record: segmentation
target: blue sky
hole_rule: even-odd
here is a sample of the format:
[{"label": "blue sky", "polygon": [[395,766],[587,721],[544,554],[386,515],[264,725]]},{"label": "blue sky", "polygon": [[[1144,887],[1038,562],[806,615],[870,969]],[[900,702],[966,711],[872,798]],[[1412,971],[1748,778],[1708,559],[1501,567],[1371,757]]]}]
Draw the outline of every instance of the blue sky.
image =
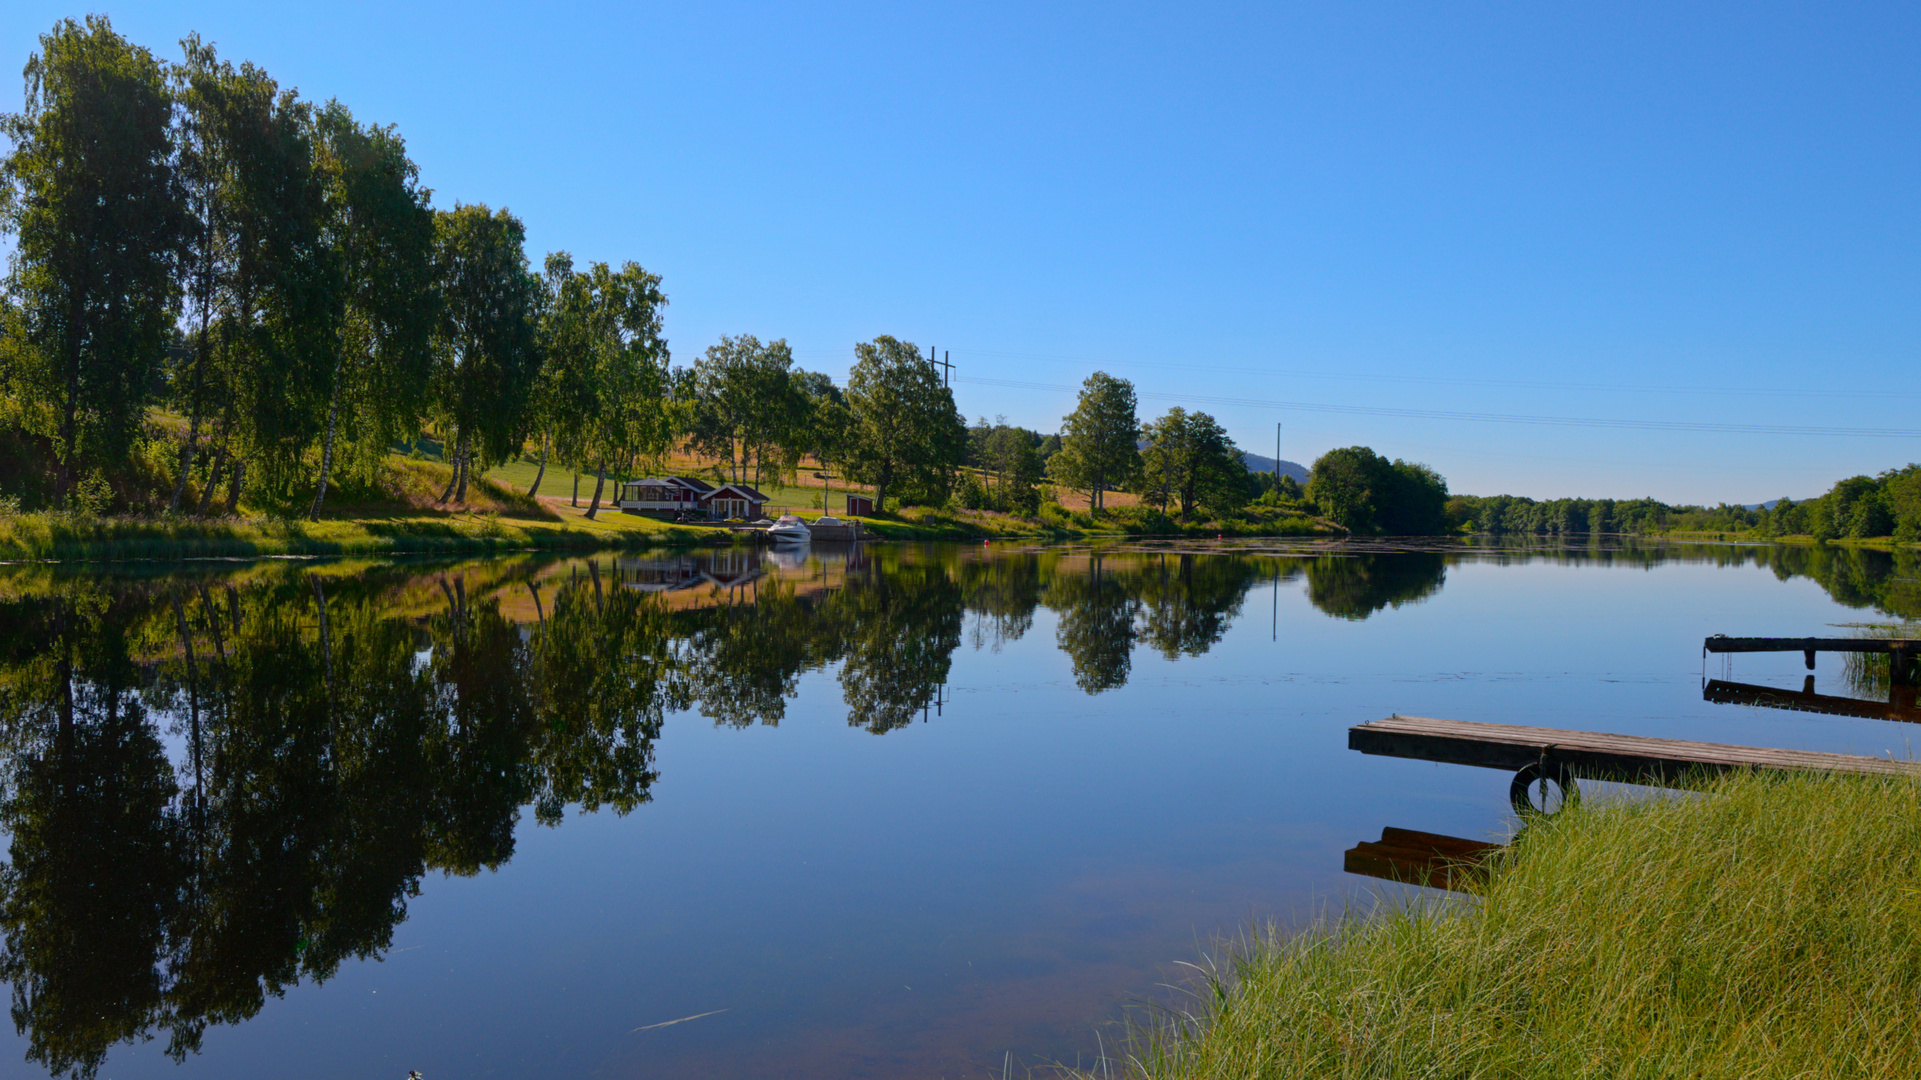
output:
[{"label": "blue sky", "polygon": [[[1921,460],[1921,437],[1514,424],[1410,414],[1445,413],[1828,429],[1921,429],[1921,244],[1916,244],[1921,10],[1913,5],[824,5],[144,3],[105,8],[121,32],[170,59],[190,29],[314,99],[341,98],[362,120],[398,124],[438,203],[506,205],[527,222],[531,257],[566,248],[578,259],[635,260],[664,276],[675,359],[686,363],[723,333],[788,338],[802,364],[843,379],[855,342],[884,333],[952,351],[961,409],[1052,431],[1073,402],[1070,387],[1098,367],[1136,382],[1145,415],[1181,402],[1216,414],[1246,449],[1272,454],[1277,419],[1288,459],[1356,443],[1435,466],[1458,492],[1746,501],[1818,494],[1840,477]],[[52,22],[85,8],[16,0],[0,11],[0,56],[20,65]],[[19,108],[20,81],[4,79],[0,109]]]}]

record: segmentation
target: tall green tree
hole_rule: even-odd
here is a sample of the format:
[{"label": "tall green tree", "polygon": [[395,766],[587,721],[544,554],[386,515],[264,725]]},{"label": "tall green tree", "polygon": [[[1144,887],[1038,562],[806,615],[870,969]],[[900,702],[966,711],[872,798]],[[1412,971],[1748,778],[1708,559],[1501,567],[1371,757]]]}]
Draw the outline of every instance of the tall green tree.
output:
[{"label": "tall green tree", "polygon": [[1194,508],[1203,502],[1221,509],[1230,509],[1246,498],[1247,472],[1241,453],[1218,422],[1208,414],[1174,407],[1163,417],[1140,428],[1146,447],[1141,453],[1141,491],[1165,511],[1170,502],[1178,503],[1182,522],[1188,520]]},{"label": "tall green tree", "polygon": [[1048,475],[1070,488],[1088,493],[1090,509],[1103,510],[1105,490],[1127,486],[1137,473],[1140,461],[1136,440],[1138,435],[1137,398],[1132,383],[1097,371],[1085,380],[1075,410],[1064,419],[1060,449],[1048,459]]},{"label": "tall green tree", "polygon": [[189,354],[195,369],[186,383],[191,401],[190,440],[197,440],[202,413],[215,422],[210,448],[213,454],[199,509],[208,510],[224,472],[229,510],[236,506],[251,469],[268,489],[283,495],[305,476],[305,454],[322,436],[335,368],[334,354],[345,286],[341,258],[327,238],[327,194],[317,167],[312,108],[255,65],[222,63],[210,48],[189,37],[180,81],[187,139],[183,161],[198,219],[192,228],[189,267],[202,335]]},{"label": "tall green tree", "polygon": [[442,498],[464,503],[471,463],[477,456],[487,461],[505,460],[524,440],[532,391],[541,361],[536,324],[540,301],[540,283],[530,269],[524,251],[525,226],[509,212],[475,204],[436,213],[436,271],[442,302],[437,330],[436,411],[448,432],[453,474]]},{"label": "tall green tree", "polygon": [[178,115],[176,173],[184,199],[185,218],[180,259],[189,335],[188,348],[179,356],[168,381],[174,406],[189,417],[188,433],[181,447],[176,480],[169,502],[169,512],[178,510],[199,449],[201,424],[208,401],[217,303],[231,269],[231,238],[228,233],[225,149],[220,140],[224,131],[216,112],[220,74],[213,48],[191,34],[181,42],[185,60],[171,69]]},{"label": "tall green tree", "polygon": [[1037,485],[1042,476],[1042,463],[1038,453],[1038,440],[1032,432],[1002,423],[996,426],[986,442],[987,459],[995,474],[996,497],[1001,509],[1010,512],[1030,515],[1038,511],[1040,495]]},{"label": "tall green tree", "polygon": [[[827,471],[831,463],[842,461],[852,427],[852,415],[843,392],[826,373],[803,371],[794,372],[793,383],[805,401],[805,417],[796,449],[801,453],[814,456]],[[822,505],[823,512],[832,511],[828,505],[829,497],[825,487],[831,480],[824,482]]]},{"label": "tall green tree", "polygon": [[570,364],[584,355],[584,350],[562,348],[563,341],[573,330],[573,323],[562,315],[561,297],[575,273],[570,253],[559,250],[546,255],[540,279],[539,308],[536,318],[537,344],[542,360],[529,393],[528,424],[541,441],[537,471],[528,491],[529,497],[537,497],[557,438],[564,444],[573,444],[579,420],[587,411],[570,397],[585,392],[589,385],[581,374],[567,370]]},{"label": "tall green tree", "polygon": [[850,416],[842,457],[843,468],[853,480],[875,486],[877,508],[896,485],[907,485],[920,497],[935,502],[944,500],[967,447],[966,424],[934,366],[919,355],[915,345],[884,335],[856,346],[856,358],[846,393]]},{"label": "tall green tree", "polygon": [[172,98],[161,62],[117,34],[105,16],[88,16],[83,24],[64,19],[45,35],[26,67],[23,109],[0,120],[14,147],[0,163],[8,194],[0,204],[17,245],[7,288],[18,300],[22,341],[15,346],[7,381],[28,402],[28,418],[54,439],[58,455],[55,495],[65,500],[83,460],[123,459],[140,430],[147,405],[154,399],[172,332],[179,291],[174,269],[183,223],[181,193],[173,169]]},{"label": "tall green tree", "polygon": [[342,270],[342,287],[322,453],[310,518],[317,518],[326,496],[344,401],[349,430],[348,441],[360,459],[375,461],[397,439],[419,430],[432,372],[431,339],[437,298],[433,276],[435,225],[427,191],[418,185],[416,165],[406,156],[405,144],[393,127],[361,126],[339,101],[331,101],[315,117],[319,170],[326,198],[325,240]]},{"label": "tall green tree", "polygon": [[629,261],[617,271],[598,261],[584,271],[571,272],[559,287],[548,316],[554,331],[549,339],[563,385],[556,408],[578,410],[563,423],[565,458],[591,467],[597,477],[587,517],[597,516],[609,464],[623,464],[664,451],[674,431],[666,405],[668,348],[662,335],[662,310],[668,301],[660,289],[660,277]]},{"label": "tall green tree", "polygon": [[692,441],[701,452],[727,461],[731,480],[760,484],[766,466],[771,462],[778,473],[792,467],[805,447],[809,399],[804,387],[796,381],[791,351],[784,338],[763,344],[753,335],[724,337],[693,364],[694,407]]}]

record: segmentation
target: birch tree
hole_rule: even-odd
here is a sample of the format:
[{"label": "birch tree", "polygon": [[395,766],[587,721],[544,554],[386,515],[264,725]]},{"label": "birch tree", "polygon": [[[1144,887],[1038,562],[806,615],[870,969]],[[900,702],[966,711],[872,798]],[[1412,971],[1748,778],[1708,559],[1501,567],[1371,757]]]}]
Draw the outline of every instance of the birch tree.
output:
[{"label": "birch tree", "polygon": [[83,23],[64,19],[45,35],[26,66],[23,111],[0,118],[13,149],[0,164],[8,193],[0,205],[16,246],[8,286],[17,303],[19,340],[11,345],[8,380],[26,403],[28,420],[53,439],[57,455],[55,497],[66,500],[83,460],[124,460],[144,421],[171,339],[179,293],[174,262],[182,226],[181,194],[173,170],[172,99],[160,61],[115,33],[106,16],[88,16]]},{"label": "birch tree", "polygon": [[604,263],[594,262],[584,271],[571,270],[571,263],[550,258],[547,269],[554,284],[548,316],[552,396],[546,406],[555,410],[565,458],[591,467],[597,480],[586,517],[596,518],[604,490],[608,465],[660,454],[675,428],[666,403],[668,348],[662,335],[661,309],[667,304],[658,277],[630,261],[616,271]]},{"label": "birch tree", "polygon": [[523,441],[530,394],[540,363],[535,321],[540,287],[524,256],[524,225],[505,209],[495,212],[477,203],[435,213],[436,275],[442,298],[436,336],[435,410],[448,432],[453,472],[441,501],[464,502],[473,459],[500,461],[515,451]]},{"label": "birch tree", "polygon": [[342,270],[342,291],[322,452],[310,519],[317,519],[325,500],[344,403],[348,419],[348,441],[360,458],[375,461],[393,441],[418,430],[432,372],[431,332],[437,298],[433,283],[434,216],[400,135],[391,127],[359,126],[345,107],[335,100],[319,111],[315,124],[319,153],[319,168],[326,196],[326,238]]}]

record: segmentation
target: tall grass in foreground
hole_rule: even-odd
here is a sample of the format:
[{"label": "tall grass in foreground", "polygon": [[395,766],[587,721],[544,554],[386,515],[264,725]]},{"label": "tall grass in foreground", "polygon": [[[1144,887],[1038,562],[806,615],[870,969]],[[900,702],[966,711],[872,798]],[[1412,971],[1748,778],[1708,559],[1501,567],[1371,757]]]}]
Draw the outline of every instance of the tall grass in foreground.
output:
[{"label": "tall grass in foreground", "polygon": [[1400,906],[1289,936],[1272,929],[1216,963],[1191,1015],[1158,1014],[1136,1030],[1130,1072],[1152,1077],[1921,1077],[1921,786],[1911,781],[1748,775],[1708,782],[1703,797],[1586,803],[1526,830],[1496,862],[1477,899]]}]

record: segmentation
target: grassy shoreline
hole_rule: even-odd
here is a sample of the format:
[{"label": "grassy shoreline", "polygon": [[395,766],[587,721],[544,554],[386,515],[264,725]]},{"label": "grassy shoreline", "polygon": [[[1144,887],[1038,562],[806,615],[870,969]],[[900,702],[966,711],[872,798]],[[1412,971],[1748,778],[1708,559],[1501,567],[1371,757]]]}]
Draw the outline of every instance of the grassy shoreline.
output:
[{"label": "grassy shoreline", "polygon": [[304,555],[353,555],[587,549],[618,547],[687,547],[714,543],[715,531],[650,522],[615,512],[596,522],[534,519],[485,514],[389,515],[361,518],[324,518],[318,522],[265,518],[182,519],[148,518],[86,519],[55,515],[22,515],[0,521],[0,561],[162,559]]},{"label": "grassy shoreline", "polygon": [[[26,514],[0,518],[0,561],[166,559],[495,552],[522,550],[589,550],[615,548],[684,548],[736,542],[730,534],[711,527],[678,525],[603,507],[593,521],[568,501],[543,498],[538,505],[509,492],[498,492],[500,509],[474,512],[444,512],[400,507],[378,512],[325,515],[319,522],[262,516],[210,518],[134,516],[93,518],[55,513]],[[1242,523],[1193,525],[1148,533],[1132,521],[1023,519],[995,513],[912,508],[895,517],[860,520],[870,536],[880,540],[909,541],[1006,539],[1073,539],[1128,535],[1211,536],[1223,530],[1238,536],[1334,535],[1317,523],[1289,520],[1267,527]]]},{"label": "grassy shoreline", "polygon": [[1129,1073],[1144,1077],[1891,1077],[1921,1074],[1921,783],[1910,780],[1748,775],[1712,781],[1699,796],[1587,803],[1530,827],[1493,860],[1474,898],[1395,904],[1290,935],[1270,928],[1218,958],[1183,1010],[1154,1013],[1136,1028]]}]

